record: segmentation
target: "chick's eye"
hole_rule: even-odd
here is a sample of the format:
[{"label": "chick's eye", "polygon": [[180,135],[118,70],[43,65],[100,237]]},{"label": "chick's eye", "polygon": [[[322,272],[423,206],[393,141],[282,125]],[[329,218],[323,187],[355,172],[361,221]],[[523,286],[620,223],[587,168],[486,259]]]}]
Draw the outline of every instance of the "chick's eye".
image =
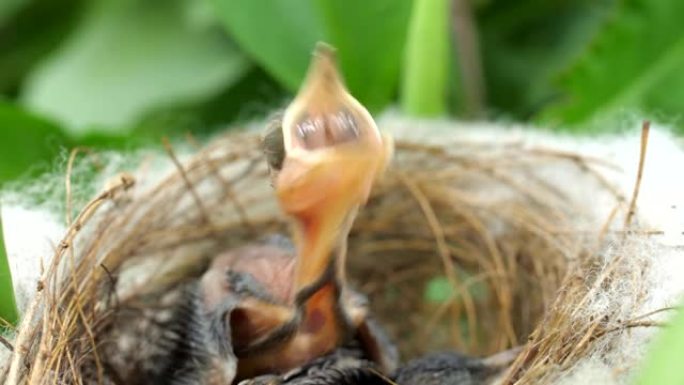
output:
[{"label": "chick's eye", "polygon": [[272,170],[281,170],[285,155],[285,147],[280,116],[269,123],[265,134],[262,140],[262,149],[266,157],[267,163]]},{"label": "chick's eye", "polygon": [[345,110],[341,110],[333,114],[316,116],[304,115],[296,125],[296,136],[304,148],[309,149],[313,149],[331,146],[355,140],[359,137],[360,133],[358,123],[352,114]]}]

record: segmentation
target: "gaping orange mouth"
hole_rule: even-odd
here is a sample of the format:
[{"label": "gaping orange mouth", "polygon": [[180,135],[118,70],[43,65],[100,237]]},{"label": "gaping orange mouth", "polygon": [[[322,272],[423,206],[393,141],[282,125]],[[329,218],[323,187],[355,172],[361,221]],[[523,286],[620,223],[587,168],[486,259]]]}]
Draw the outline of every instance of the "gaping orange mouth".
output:
[{"label": "gaping orange mouth", "polygon": [[[285,287],[289,297],[286,301],[267,301],[257,298],[243,298],[229,316],[233,347],[238,357],[238,379],[265,373],[284,371],[303,364],[334,349],[354,335],[365,317],[365,309],[352,304],[345,292],[344,269],[347,237],[359,207],[366,202],[374,182],[386,166],[391,156],[392,143],[381,135],[368,111],[348,93],[337,71],[334,52],[327,46],[318,44],[307,78],[295,99],[285,112],[279,134],[282,138],[281,148],[274,151],[284,153],[273,182],[281,209],[292,219],[293,235],[297,253],[293,269],[281,259],[265,268],[288,269],[290,282],[280,286],[267,282],[259,282],[263,287]],[[283,299],[283,292],[274,296]]]}]

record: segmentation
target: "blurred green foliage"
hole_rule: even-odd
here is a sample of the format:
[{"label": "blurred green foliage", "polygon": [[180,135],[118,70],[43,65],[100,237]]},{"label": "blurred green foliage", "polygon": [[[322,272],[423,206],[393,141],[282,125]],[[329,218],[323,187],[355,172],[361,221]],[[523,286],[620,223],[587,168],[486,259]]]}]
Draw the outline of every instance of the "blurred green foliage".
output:
[{"label": "blurred green foliage", "polygon": [[407,113],[417,115],[440,115],[446,113],[447,109],[448,65],[452,63],[448,60],[449,48],[449,0],[427,0],[425,1],[415,1],[411,17],[408,37],[405,49],[401,96],[402,107]]},{"label": "blurred green foliage", "polygon": [[20,94],[20,101],[30,109],[54,118],[71,130],[81,132],[91,126],[118,131],[125,131],[146,112],[162,106],[209,99],[225,88],[233,85],[247,70],[249,62],[233,45],[226,42],[220,34],[193,25],[187,18],[184,0],[121,0],[117,1],[99,0],[89,4],[80,22],[60,48],[32,71],[25,81]]},{"label": "blurred green foliage", "polygon": [[[473,58],[462,56],[456,41],[479,42],[481,61],[477,61],[484,78],[483,103],[489,118],[542,123],[552,128],[568,128],[576,131],[596,129],[590,122],[623,109],[665,116],[672,122],[684,111],[684,16],[684,1],[672,0],[471,0],[472,14],[455,15],[454,0],[0,0],[0,184],[45,169],[63,149],[79,145],[124,149],[159,140],[161,136],[188,132],[205,135],[253,118],[263,118],[268,112],[283,105],[300,84],[315,43],[321,39],[337,47],[340,64],[351,92],[375,114],[398,104],[408,115],[465,117],[463,105],[468,98],[462,63]],[[474,36],[458,36],[453,20],[470,19],[475,27]]]},{"label": "blurred green foliage", "polygon": [[[453,3],[466,0],[228,0],[65,0],[58,2],[35,0],[6,0],[0,7],[0,97],[3,101],[0,125],[3,135],[0,144],[0,182],[23,174],[40,160],[50,161],[60,145],[122,146],[156,140],[159,136],[185,131],[210,133],[232,123],[262,116],[285,103],[301,82],[314,44],[321,39],[337,47],[341,67],[351,91],[376,114],[398,103],[406,113],[419,116],[461,116],[463,97],[461,63],[469,58],[459,57]],[[536,122],[581,130],[597,117],[625,109],[676,118],[684,106],[684,72],[684,29],[678,17],[684,13],[684,3],[677,0],[471,0],[473,14],[467,15],[477,28],[472,38],[479,42],[486,97],[483,101],[489,118]]]},{"label": "blurred green foliage", "polygon": [[[424,297],[427,303],[432,303],[439,304],[457,299],[463,296],[463,293],[457,292],[449,281],[446,276],[437,276],[429,281],[425,288]],[[467,291],[469,296],[475,299],[481,299],[486,298],[488,294],[488,287],[480,281],[474,280],[472,275],[463,270],[459,270],[457,274],[457,281],[463,286],[462,288]]]},{"label": "blurred green foliage", "polygon": [[390,103],[395,93],[399,78],[399,72],[411,3],[411,0],[349,0],[342,2],[335,0],[213,0],[220,18],[227,29],[244,50],[290,91],[296,91],[304,75],[313,47],[317,41],[325,41],[335,46],[339,52],[339,61],[348,86],[354,95],[372,110],[379,111]]},{"label": "blurred green foliage", "polygon": [[662,385],[677,385],[684,384],[684,371],[679,365],[681,358],[684,354],[684,313],[680,304],[675,316],[671,319],[670,324],[666,326],[662,332],[653,342],[644,366],[637,378],[635,385],[649,385],[653,384]]},{"label": "blurred green foliage", "polygon": [[6,323],[15,324],[18,319],[18,312],[14,296],[10,294],[13,292],[12,279],[7,258],[2,235],[3,231],[2,221],[0,217],[0,320],[0,337],[6,331],[4,326]]},{"label": "blurred green foliage", "polygon": [[[0,181],[14,179],[29,171],[35,171],[48,163],[58,155],[61,149],[72,144],[70,140],[60,127],[46,120],[31,114],[14,105],[7,102],[0,101],[0,122],[3,126],[2,130],[2,151],[0,151]],[[8,124],[13,125],[8,128]]]},{"label": "blurred green foliage", "polygon": [[544,116],[562,122],[577,123],[602,113],[610,113],[627,108],[640,108],[667,114],[680,114],[683,106],[684,66],[684,24],[681,19],[684,14],[684,2],[667,0],[625,0],[586,51],[577,61],[570,66],[560,81],[560,88],[563,93],[562,102],[545,110]]}]

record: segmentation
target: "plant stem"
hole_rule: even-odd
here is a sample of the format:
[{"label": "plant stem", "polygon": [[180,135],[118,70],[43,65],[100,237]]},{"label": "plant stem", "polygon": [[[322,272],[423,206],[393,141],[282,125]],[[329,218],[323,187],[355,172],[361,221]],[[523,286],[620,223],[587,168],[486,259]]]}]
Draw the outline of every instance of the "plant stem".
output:
[{"label": "plant stem", "polygon": [[453,0],[452,5],[452,28],[457,55],[457,60],[459,64],[463,84],[464,104],[464,111],[467,118],[479,118],[483,117],[486,97],[486,90],[479,44],[479,38],[476,24],[470,0]]},{"label": "plant stem", "polygon": [[3,238],[2,218],[0,216],[0,318],[1,318],[11,324],[16,325],[18,318],[18,312],[14,295],[12,279],[9,264],[8,256],[5,249]]},{"label": "plant stem", "polygon": [[401,92],[401,102],[403,110],[409,114],[417,116],[438,116],[446,113],[446,98],[448,66],[449,38],[448,20],[449,16],[449,0],[415,0],[412,10],[405,52],[405,59]]}]

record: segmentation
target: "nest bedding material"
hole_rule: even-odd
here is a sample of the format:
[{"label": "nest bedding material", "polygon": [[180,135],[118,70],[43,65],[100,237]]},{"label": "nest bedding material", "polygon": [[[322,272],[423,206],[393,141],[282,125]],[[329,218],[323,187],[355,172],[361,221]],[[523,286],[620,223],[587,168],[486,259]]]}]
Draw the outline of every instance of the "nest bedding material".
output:
[{"label": "nest bedding material", "polygon": [[[684,152],[665,130],[651,131],[635,215],[627,221],[639,160],[640,142],[637,130],[610,137],[585,139],[496,126],[414,121],[387,115],[378,124],[397,138],[396,160],[355,224],[349,244],[349,275],[359,289],[369,295],[374,313],[390,331],[406,359],[433,349],[454,348],[481,356],[523,344],[518,360],[499,379],[506,383],[627,383],[642,357],[645,344],[668,312],[650,313],[675,304],[684,290],[681,278],[684,181],[672,177],[672,165],[684,164]],[[10,192],[3,194],[3,212],[8,252],[25,318],[14,340],[16,354],[3,362],[8,383],[78,382],[84,367],[100,369],[94,352],[98,335],[113,320],[111,298],[120,305],[157,294],[199,275],[212,258],[221,251],[270,234],[286,232],[283,216],[277,210],[256,134],[242,133],[217,137],[195,153],[144,154],[130,176],[114,176],[112,164],[102,174],[109,184],[66,228],[52,215],[26,205]],[[436,277],[453,287],[445,301],[434,303],[425,300],[425,292]],[[34,290],[39,279],[43,290]]]}]

